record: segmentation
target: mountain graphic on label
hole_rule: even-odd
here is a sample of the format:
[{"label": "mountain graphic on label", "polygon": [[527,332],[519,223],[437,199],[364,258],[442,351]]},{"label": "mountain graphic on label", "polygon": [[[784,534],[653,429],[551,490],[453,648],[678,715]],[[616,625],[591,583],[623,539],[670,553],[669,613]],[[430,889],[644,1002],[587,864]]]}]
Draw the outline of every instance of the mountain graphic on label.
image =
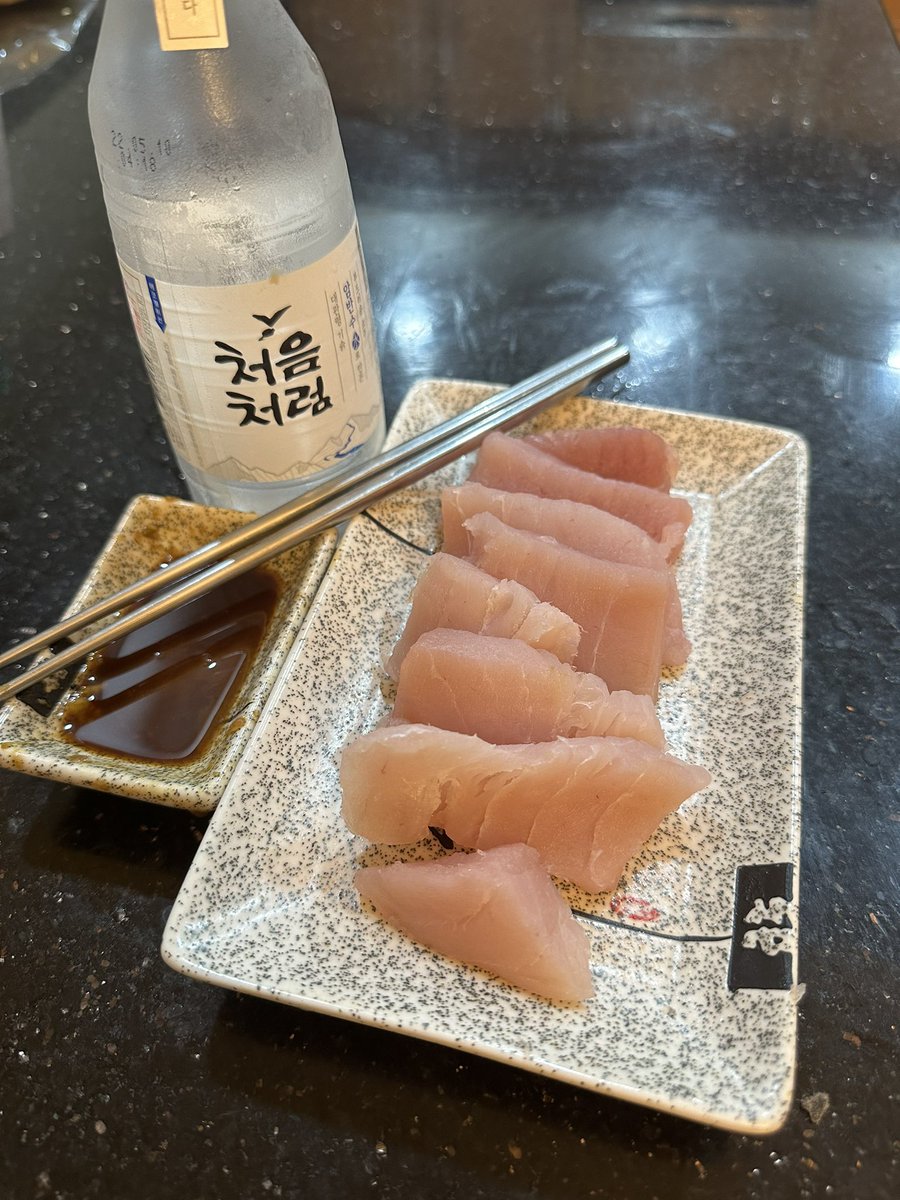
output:
[{"label": "mountain graphic on label", "polygon": [[272,472],[257,466],[251,466],[234,457],[229,457],[207,467],[208,471],[219,478],[237,480],[251,480],[262,483],[280,483],[311,474],[321,468],[318,463],[301,460],[294,463],[282,472]]},{"label": "mountain graphic on label", "polygon": [[340,461],[349,457],[361,449],[363,444],[358,438],[358,428],[354,421],[350,420],[344,426],[340,432],[323,447],[321,453],[324,461]]},{"label": "mountain graphic on label", "polygon": [[323,442],[310,458],[296,461],[281,472],[270,472],[259,466],[252,466],[233,456],[223,459],[206,468],[213,474],[223,479],[243,479],[263,483],[282,483],[316,473],[326,465],[344,462],[365,446],[365,438],[360,436],[359,425],[353,420],[348,420],[339,432]]}]

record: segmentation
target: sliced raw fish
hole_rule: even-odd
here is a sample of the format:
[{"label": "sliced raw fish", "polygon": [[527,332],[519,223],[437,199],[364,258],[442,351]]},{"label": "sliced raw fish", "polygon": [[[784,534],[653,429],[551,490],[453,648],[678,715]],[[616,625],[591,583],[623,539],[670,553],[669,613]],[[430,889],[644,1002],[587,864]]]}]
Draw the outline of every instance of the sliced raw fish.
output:
[{"label": "sliced raw fish", "polygon": [[692,518],[692,510],[687,500],[638,484],[608,479],[569,465],[524,439],[494,432],[485,438],[479,450],[471,480],[500,490],[532,493],[550,498],[573,500],[603,509],[642,528],[664,547],[669,562],[678,556]]},{"label": "sliced raw fish", "polygon": [[638,526],[595,506],[566,499],[544,498],[533,492],[517,492],[469,482],[442,490],[441,497],[444,551],[456,555],[465,555],[467,547],[467,539],[463,524],[467,518],[479,512],[489,512],[511,526],[546,535],[597,557],[658,570],[671,570],[661,545]]},{"label": "sliced raw fish", "polygon": [[623,691],[610,692],[602,679],[564,665],[550,653],[511,639],[490,637],[453,629],[436,629],[422,635],[408,651],[400,669],[392,720],[432,725],[459,733],[474,734],[485,740],[499,744],[549,741],[559,736],[572,737],[609,735],[643,740],[659,748],[666,743],[651,697]]},{"label": "sliced raw fish", "polygon": [[637,483],[651,488],[669,491],[678,472],[679,462],[676,452],[660,435],[650,430],[633,426],[559,430],[528,436],[527,441],[570,465],[608,478]]},{"label": "sliced raw fish", "polygon": [[507,526],[490,513],[478,513],[464,523],[469,536],[469,556],[476,565],[494,576],[516,579],[539,597],[568,613],[581,626],[582,634],[574,664],[579,670],[599,675],[610,689],[657,695],[661,667],[664,624],[668,592],[667,578],[663,572],[598,559],[549,538]]},{"label": "sliced raw fish", "polygon": [[395,863],[389,866],[360,868],[354,879],[358,890],[395,928],[439,953],[485,969],[526,990],[555,1000],[576,1002],[593,996],[589,938],[561,897],[534,849],[519,843],[470,854],[459,853],[433,862]]},{"label": "sliced raw fish", "polygon": [[551,653],[562,662],[573,662],[581,635],[578,624],[568,615],[552,605],[542,601],[519,582],[495,578],[471,563],[439,552],[433,556],[420,576],[412,593],[412,608],[404,629],[386,665],[387,673],[395,680],[409,647],[425,632],[434,628],[455,628],[497,637],[512,638]]},{"label": "sliced raw fish", "polygon": [[389,725],[362,736],[344,750],[340,767],[344,819],[351,831],[372,841],[400,844],[421,840],[430,827],[440,827],[459,846],[484,849],[519,841],[534,846],[551,872],[594,892],[614,888],[626,864],[663,818],[710,781],[709,773],[636,740],[607,737],[559,738],[552,742],[498,746],[478,738],[423,725]]},{"label": "sliced raw fish", "polygon": [[598,558],[666,572],[668,588],[664,629],[663,662],[674,667],[687,661],[691,646],[684,633],[681,604],[674,573],[660,544],[639,527],[604,510],[571,500],[543,498],[532,493],[505,491],[475,483],[467,483],[461,486],[444,489],[441,495],[444,549],[451,554],[466,555],[468,548],[468,536],[463,524],[477,512],[490,512],[508,526],[551,537],[563,544]]}]

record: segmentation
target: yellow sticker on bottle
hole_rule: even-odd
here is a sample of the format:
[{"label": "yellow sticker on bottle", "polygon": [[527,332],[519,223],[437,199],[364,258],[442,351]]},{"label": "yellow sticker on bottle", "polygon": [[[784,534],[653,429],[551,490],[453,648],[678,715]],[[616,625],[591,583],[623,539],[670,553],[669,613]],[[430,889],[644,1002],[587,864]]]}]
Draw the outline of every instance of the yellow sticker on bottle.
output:
[{"label": "yellow sticker on bottle", "polygon": [[161,49],[165,51],[222,48],[229,46],[224,10],[224,0],[154,0]]}]

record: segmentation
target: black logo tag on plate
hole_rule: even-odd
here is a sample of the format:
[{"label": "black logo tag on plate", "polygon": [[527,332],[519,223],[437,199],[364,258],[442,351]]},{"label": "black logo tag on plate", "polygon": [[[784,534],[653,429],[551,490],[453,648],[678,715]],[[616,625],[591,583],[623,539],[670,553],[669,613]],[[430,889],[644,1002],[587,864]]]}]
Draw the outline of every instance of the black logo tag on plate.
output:
[{"label": "black logo tag on plate", "polygon": [[792,950],[794,946],[795,930],[789,917],[789,907],[793,897],[793,863],[775,863],[771,864],[738,866],[736,873],[733,929],[728,978],[728,989],[764,989],[787,990],[792,986]]}]

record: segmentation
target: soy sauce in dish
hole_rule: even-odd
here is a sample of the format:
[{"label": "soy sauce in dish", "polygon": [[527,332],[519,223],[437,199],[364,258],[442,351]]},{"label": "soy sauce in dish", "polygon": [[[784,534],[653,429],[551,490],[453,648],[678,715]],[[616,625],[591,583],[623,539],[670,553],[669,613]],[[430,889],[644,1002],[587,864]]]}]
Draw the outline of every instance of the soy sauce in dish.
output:
[{"label": "soy sauce in dish", "polygon": [[214,735],[227,702],[236,695],[260,646],[279,596],[278,578],[260,567],[227,582],[111,644],[89,658],[76,695],[63,710],[63,736],[77,745],[134,759],[162,762],[183,761],[200,756]]}]

